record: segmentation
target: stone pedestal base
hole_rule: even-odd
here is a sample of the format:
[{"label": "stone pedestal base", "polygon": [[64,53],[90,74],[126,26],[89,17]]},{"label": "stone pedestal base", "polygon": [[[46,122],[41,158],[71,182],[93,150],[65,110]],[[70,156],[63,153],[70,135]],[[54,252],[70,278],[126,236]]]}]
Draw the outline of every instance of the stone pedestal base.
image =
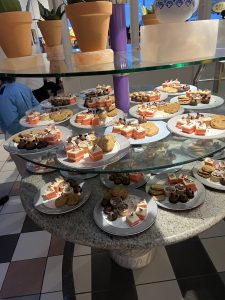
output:
[{"label": "stone pedestal base", "polygon": [[44,65],[44,61],[43,56],[42,54],[34,54],[36,55],[22,57],[14,58],[10,58],[0,59],[0,62],[1,70],[4,70],[5,72],[18,71],[26,70],[32,68],[36,68]]},{"label": "stone pedestal base", "polygon": [[89,52],[77,52],[73,54],[74,61],[75,65],[82,66],[103,64],[108,63],[112,63],[114,60],[114,54],[112,50],[110,49],[106,49],[104,50]]},{"label": "stone pedestal base", "polygon": [[111,256],[114,261],[119,265],[125,268],[132,269],[138,269],[144,267],[150,263],[154,257],[156,250],[156,248],[154,248],[150,250],[119,250],[111,251]]},{"label": "stone pedestal base", "polygon": [[47,57],[49,61],[61,61],[65,59],[63,45],[56,45],[58,46],[46,47],[46,49]]}]

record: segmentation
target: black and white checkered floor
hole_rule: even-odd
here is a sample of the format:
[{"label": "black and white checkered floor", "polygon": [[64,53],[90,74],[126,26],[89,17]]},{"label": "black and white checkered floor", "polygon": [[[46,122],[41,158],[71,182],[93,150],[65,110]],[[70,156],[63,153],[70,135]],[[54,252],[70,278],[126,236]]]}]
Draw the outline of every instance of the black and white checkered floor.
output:
[{"label": "black and white checkered floor", "polygon": [[112,261],[108,252],[94,249],[84,246],[71,244],[44,231],[36,225],[26,216],[19,197],[19,184],[20,178],[13,162],[9,160],[8,155],[0,145],[0,195],[10,194],[10,201],[0,208],[0,299],[27,300],[71,300],[75,299],[80,300],[149,300],[225,300],[225,221],[221,222],[211,229],[197,237],[165,248],[159,248],[152,263],[143,269],[133,271],[121,268]]}]

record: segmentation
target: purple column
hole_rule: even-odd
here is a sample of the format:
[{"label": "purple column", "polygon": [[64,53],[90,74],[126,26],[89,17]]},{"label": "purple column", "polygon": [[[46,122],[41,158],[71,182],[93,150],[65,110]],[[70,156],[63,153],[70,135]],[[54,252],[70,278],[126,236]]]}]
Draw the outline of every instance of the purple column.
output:
[{"label": "purple column", "polygon": [[[120,61],[120,57],[118,52],[127,52],[127,34],[126,30],[125,9],[125,4],[113,4],[113,11],[110,22],[110,39],[111,47],[115,54],[115,68],[117,69],[126,67],[126,62]],[[113,76],[113,80],[115,97],[117,107],[122,110],[126,113],[129,111],[130,104],[129,93],[129,82],[128,75],[123,75],[118,74]]]}]

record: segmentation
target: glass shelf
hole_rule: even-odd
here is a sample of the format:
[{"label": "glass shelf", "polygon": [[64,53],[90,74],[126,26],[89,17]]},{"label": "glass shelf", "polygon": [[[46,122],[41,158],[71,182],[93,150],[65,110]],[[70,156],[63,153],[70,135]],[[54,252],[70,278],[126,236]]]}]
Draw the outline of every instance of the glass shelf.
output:
[{"label": "glass shelf", "polygon": [[[113,173],[134,172],[139,171],[144,172],[169,168],[189,163],[194,161],[203,159],[205,157],[211,156],[220,151],[221,151],[220,156],[225,158],[225,140],[197,140],[187,139],[173,135],[171,135],[162,141],[151,143],[137,147],[131,147],[128,154],[120,160],[106,167],[82,171],[80,170],[72,169],[62,165],[58,162],[56,157],[57,153],[60,149],[56,150],[41,155],[19,156],[29,162],[35,163],[40,166],[50,168],[55,170],[72,171],[76,171],[80,174],[85,173],[97,174],[104,173]],[[53,162],[50,164],[45,162],[47,157],[52,158]],[[42,157],[45,161],[41,161]]]}]

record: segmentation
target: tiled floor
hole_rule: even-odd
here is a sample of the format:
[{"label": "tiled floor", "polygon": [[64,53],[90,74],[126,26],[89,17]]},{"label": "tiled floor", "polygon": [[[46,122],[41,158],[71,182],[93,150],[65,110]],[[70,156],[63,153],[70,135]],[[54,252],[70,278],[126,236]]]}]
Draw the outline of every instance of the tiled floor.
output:
[{"label": "tiled floor", "polygon": [[104,251],[97,251],[88,247],[69,243],[44,231],[27,217],[21,204],[19,193],[19,178],[14,165],[8,158],[0,144],[0,194],[10,194],[10,201],[0,208],[0,299],[23,300],[71,300],[75,299],[80,300],[179,300],[225,300],[225,221],[221,222],[208,231],[203,233],[199,236],[175,245],[164,248],[159,248],[152,263],[143,269],[133,271],[121,268],[112,261],[108,252]]}]

